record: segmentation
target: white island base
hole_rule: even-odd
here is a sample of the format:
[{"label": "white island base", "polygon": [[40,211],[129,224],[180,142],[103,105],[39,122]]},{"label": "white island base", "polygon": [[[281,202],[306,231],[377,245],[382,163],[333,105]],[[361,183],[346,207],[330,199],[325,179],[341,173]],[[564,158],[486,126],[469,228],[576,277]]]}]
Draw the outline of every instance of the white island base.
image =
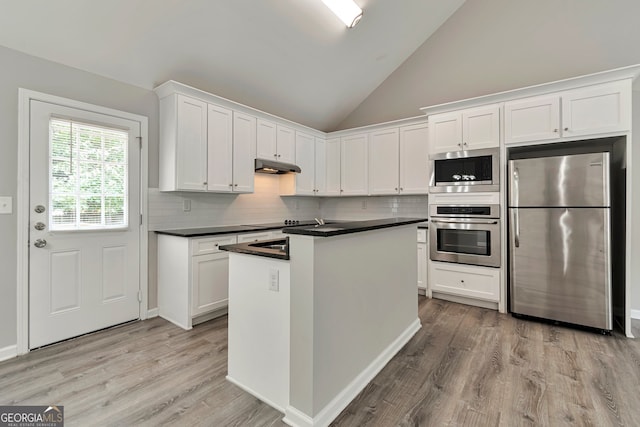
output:
[{"label": "white island base", "polygon": [[285,414],[283,421],[292,426],[328,426],[419,329],[417,293],[415,287],[417,271],[415,248],[416,224],[410,224],[327,237],[289,234],[290,261],[231,252],[229,269],[229,329],[228,380]]}]

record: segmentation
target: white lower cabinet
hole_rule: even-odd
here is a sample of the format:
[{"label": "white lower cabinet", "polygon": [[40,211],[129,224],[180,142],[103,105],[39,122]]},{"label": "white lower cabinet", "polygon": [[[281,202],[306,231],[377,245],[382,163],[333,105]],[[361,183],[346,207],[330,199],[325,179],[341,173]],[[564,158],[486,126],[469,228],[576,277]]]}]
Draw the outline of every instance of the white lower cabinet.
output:
[{"label": "white lower cabinet", "polygon": [[[228,253],[220,250],[219,246],[237,243],[236,236],[196,237],[190,238],[158,234],[158,304],[159,316],[185,329],[190,329],[197,320],[207,320],[214,317],[215,312],[226,313],[220,309],[226,308],[228,303]],[[198,315],[200,318],[193,322]]]},{"label": "white lower cabinet", "polygon": [[427,295],[427,270],[428,246],[427,231],[429,230],[419,228],[417,231],[417,262],[418,268],[417,281],[417,285],[419,293]]},{"label": "white lower cabinet", "polygon": [[452,263],[429,261],[429,282],[431,293],[440,293],[493,302],[498,302],[500,297],[499,287],[500,285],[500,269],[496,268],[465,265]]}]

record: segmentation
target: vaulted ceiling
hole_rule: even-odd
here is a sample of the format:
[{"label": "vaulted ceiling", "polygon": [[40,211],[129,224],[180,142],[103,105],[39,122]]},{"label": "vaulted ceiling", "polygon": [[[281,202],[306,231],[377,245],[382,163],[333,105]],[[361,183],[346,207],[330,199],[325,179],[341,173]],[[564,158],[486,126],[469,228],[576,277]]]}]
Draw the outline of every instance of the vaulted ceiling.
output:
[{"label": "vaulted ceiling", "polygon": [[363,19],[354,29],[348,29],[318,0],[1,0],[0,45],[120,81],[150,89],[170,79],[181,82],[321,130],[332,130],[399,66],[463,4],[465,0],[355,0],[364,11]]}]

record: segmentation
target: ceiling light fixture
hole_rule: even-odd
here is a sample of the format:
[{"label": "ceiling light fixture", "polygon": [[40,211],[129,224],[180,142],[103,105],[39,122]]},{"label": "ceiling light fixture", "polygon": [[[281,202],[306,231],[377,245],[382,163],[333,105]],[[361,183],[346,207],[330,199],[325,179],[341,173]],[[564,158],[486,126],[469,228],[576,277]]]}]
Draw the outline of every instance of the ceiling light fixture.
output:
[{"label": "ceiling light fixture", "polygon": [[352,0],[322,0],[325,5],[339,18],[344,22],[347,27],[352,28],[360,21],[363,13],[359,6]]}]

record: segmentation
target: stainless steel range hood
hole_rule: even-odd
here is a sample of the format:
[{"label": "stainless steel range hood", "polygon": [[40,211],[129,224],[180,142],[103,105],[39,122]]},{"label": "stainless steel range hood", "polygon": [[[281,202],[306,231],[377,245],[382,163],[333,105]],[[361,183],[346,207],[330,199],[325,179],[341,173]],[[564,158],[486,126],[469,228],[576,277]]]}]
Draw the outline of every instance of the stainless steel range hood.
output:
[{"label": "stainless steel range hood", "polygon": [[296,165],[275,161],[259,159],[255,159],[255,172],[259,173],[274,174],[299,173],[301,172],[301,168]]}]

